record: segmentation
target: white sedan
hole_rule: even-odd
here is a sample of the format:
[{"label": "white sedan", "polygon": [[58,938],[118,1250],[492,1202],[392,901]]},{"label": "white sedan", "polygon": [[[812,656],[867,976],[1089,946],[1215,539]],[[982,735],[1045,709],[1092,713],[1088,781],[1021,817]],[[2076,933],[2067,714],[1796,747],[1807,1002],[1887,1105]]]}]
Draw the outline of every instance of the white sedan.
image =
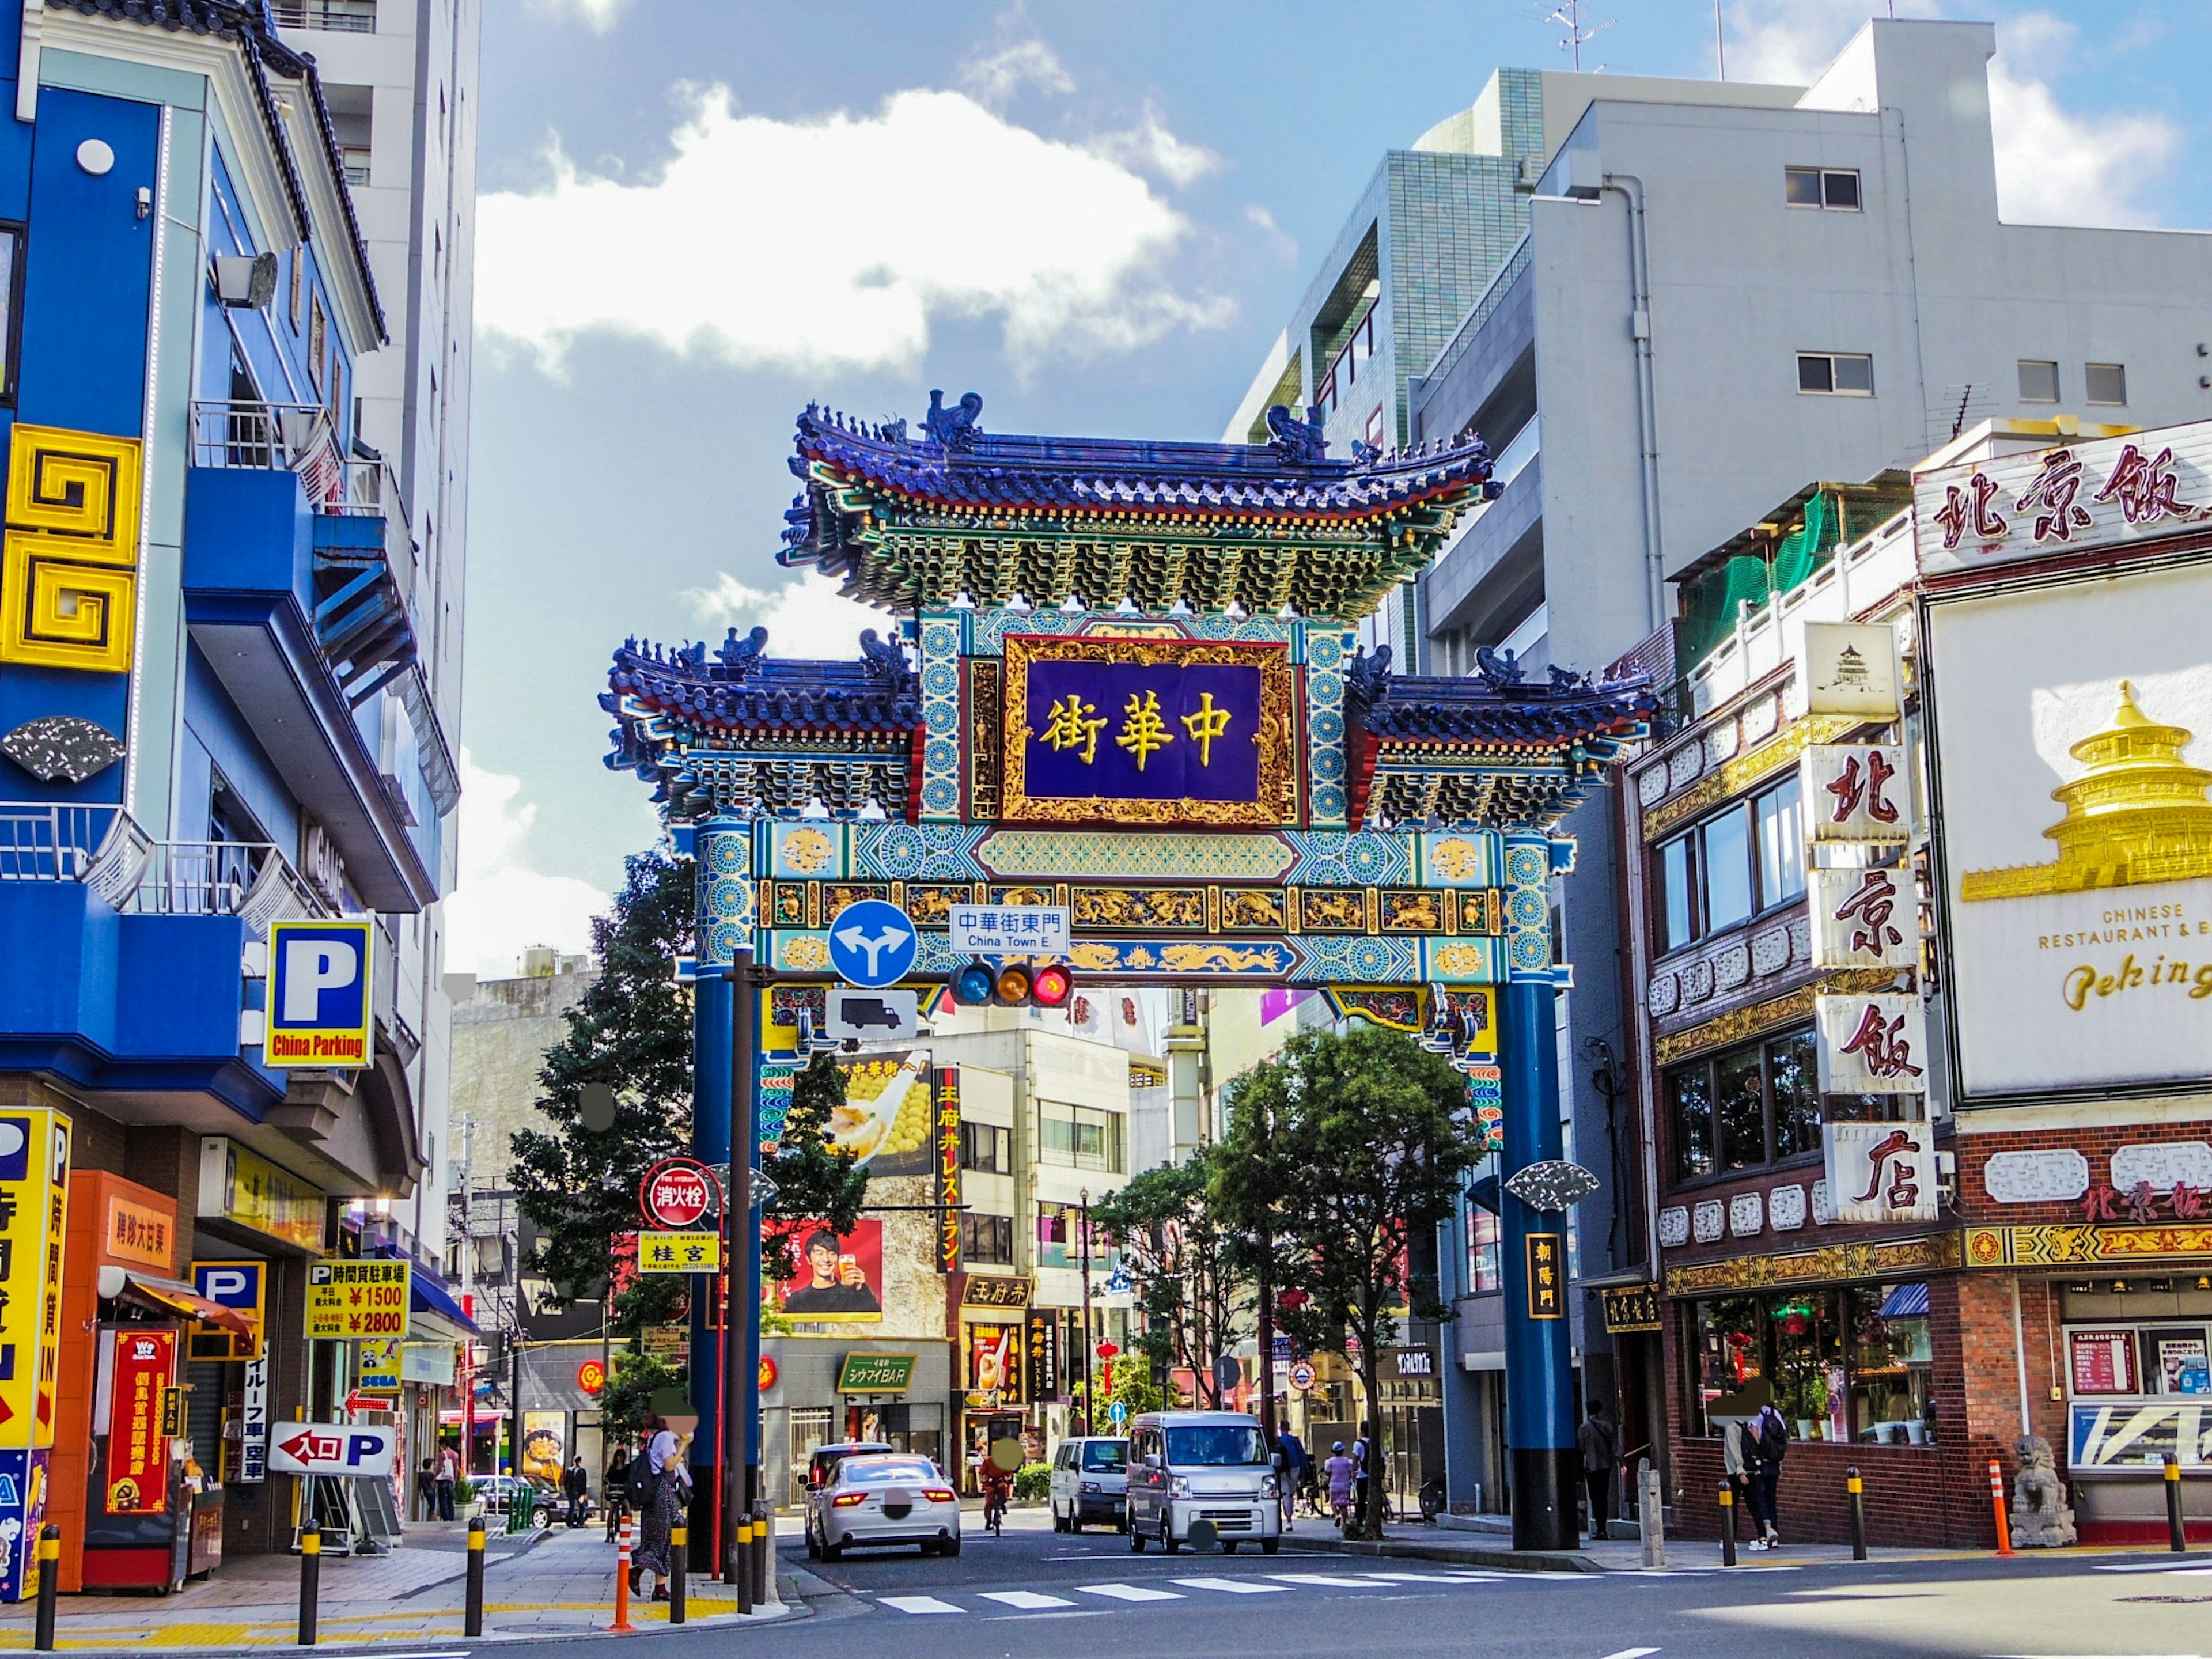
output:
[{"label": "white sedan", "polygon": [[[908,1455],[851,1455],[840,1462],[829,1485],[816,1498],[823,1531],[817,1551],[823,1559],[836,1560],[847,1548],[917,1545],[924,1555],[957,1556],[961,1543],[960,1509],[957,1490],[931,1460]],[[818,1547],[810,1534],[810,1554]]]}]

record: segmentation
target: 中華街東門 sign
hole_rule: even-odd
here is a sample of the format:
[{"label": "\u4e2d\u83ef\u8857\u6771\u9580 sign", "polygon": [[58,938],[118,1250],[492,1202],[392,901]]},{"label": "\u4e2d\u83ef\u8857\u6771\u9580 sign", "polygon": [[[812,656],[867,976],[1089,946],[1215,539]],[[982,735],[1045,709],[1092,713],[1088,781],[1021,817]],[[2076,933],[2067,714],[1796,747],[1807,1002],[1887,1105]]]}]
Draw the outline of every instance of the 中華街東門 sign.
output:
[{"label": "\u4e2d\u83ef\u8857\u6771\u9580 sign", "polygon": [[1295,817],[1291,669],[1285,646],[1241,642],[1009,635],[1005,641],[1004,741],[1001,817],[1009,821],[1219,825],[1278,824]]},{"label": "\u4e2d\u83ef\u8857\u6771\u9580 sign", "polygon": [[360,1068],[368,1066],[373,1013],[371,922],[320,921],[272,922],[268,946],[270,967],[264,1039],[264,1063],[270,1067]]},{"label": "\u4e2d\u83ef\u8857\u6771\u9580 sign", "polygon": [[836,1388],[840,1394],[904,1395],[910,1388],[918,1358],[912,1353],[854,1352],[843,1356]]},{"label": "\u4e2d\u83ef\u8857\u6771\u9580 sign", "polygon": [[319,1261],[309,1264],[306,1298],[305,1335],[309,1339],[356,1340],[371,1337],[405,1336],[409,1328],[411,1289],[411,1264],[400,1260],[342,1259]]},{"label": "\u4e2d\u83ef\u8857\u6771\u9580 sign", "polygon": [[2203,622],[2212,611],[2212,563],[2197,561],[2117,572],[2105,566],[2052,585],[1942,598],[1928,604],[1926,624],[1944,928],[1949,957],[1946,1000],[1962,1093],[1969,1099],[1997,1100],[2125,1088],[2197,1086],[2212,1079],[2212,647]]}]

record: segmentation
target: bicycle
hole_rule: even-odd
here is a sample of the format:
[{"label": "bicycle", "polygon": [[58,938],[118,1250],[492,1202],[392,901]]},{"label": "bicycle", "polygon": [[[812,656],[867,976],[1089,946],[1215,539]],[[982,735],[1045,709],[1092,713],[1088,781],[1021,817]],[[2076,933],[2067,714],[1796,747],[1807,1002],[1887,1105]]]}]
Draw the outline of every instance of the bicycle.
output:
[{"label": "bicycle", "polygon": [[994,1535],[1002,1535],[1002,1522],[1008,1505],[1005,1489],[994,1484],[986,1484],[984,1496],[983,1517],[986,1528]]},{"label": "bicycle", "polygon": [[1445,1483],[1442,1476],[1435,1476],[1424,1482],[1419,1492],[1419,1504],[1422,1520],[1428,1524],[1435,1524],[1437,1516],[1444,1509],[1447,1502]]}]

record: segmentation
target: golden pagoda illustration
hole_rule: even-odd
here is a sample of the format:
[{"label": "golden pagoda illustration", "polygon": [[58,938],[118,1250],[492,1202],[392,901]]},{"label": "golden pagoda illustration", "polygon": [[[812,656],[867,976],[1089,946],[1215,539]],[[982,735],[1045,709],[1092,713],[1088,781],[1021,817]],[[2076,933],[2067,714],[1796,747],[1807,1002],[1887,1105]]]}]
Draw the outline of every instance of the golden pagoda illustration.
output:
[{"label": "golden pagoda illustration", "polygon": [[2057,863],[1967,872],[1961,880],[1961,898],[1972,902],[2212,877],[2212,801],[2205,798],[2212,771],[2184,763],[2180,753],[2194,735],[2185,727],[2154,722],[2138,708],[2131,683],[2122,680],[2113,726],[2072,745],[2069,753],[2087,768],[2083,775],[2051,793],[2066,809],[2064,819],[2043,832],[2060,848]]}]

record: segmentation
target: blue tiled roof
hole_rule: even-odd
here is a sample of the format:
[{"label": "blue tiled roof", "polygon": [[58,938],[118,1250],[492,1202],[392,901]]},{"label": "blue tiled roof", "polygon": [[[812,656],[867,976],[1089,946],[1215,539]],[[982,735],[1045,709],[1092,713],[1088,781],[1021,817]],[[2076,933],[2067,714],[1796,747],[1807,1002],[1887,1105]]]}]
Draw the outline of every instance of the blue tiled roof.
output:
[{"label": "blue tiled roof", "polygon": [[871,732],[915,727],[921,720],[917,682],[898,648],[866,630],[860,638],[864,658],[856,661],[792,660],[765,657],[766,629],[757,629],[742,641],[732,629],[724,644],[710,654],[704,643],[671,648],[629,641],[615,655],[609,692],[599,699],[606,712],[624,714],[623,698],[634,698],[657,715],[696,728],[745,731]]}]

